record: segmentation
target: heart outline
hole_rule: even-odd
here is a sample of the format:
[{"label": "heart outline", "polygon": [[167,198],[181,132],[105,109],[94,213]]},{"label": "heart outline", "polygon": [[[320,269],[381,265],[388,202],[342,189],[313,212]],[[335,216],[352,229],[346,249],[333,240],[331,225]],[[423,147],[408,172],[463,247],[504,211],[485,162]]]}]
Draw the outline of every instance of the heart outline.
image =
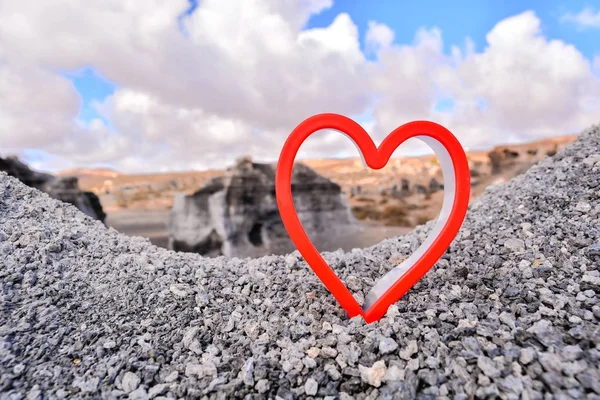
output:
[{"label": "heart outline", "polygon": [[[315,115],[304,120],[291,132],[282,149],[277,166],[275,179],[276,199],[283,223],[292,241],[313,271],[348,314],[350,318],[361,315],[367,323],[375,322],[385,315],[389,306],[402,298],[433,266],[442,256],[456,236],[466,215],[470,196],[470,172],[465,152],[456,137],[445,127],[430,121],[413,121],[400,126],[392,131],[378,148],[363,127],[351,119],[339,114],[325,113]],[[301,223],[294,206],[291,183],[294,162],[300,147],[309,136],[322,129],[330,129],[338,131],[349,137],[357,147],[365,165],[375,170],[381,169],[386,166],[394,151],[408,139],[419,136],[431,138],[438,141],[449,154],[454,172],[454,196],[451,210],[439,234],[419,258],[366,310],[360,306],[346,286],[325,261],[308,236]]]}]

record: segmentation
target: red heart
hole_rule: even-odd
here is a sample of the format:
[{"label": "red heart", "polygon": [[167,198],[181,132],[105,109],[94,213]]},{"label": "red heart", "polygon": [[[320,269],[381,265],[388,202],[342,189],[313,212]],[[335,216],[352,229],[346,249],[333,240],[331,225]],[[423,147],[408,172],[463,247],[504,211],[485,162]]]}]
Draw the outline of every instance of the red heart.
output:
[{"label": "red heart", "polygon": [[[291,133],[284,145],[278,162],[276,174],[276,196],[281,218],[291,239],[308,264],[341,305],[348,313],[350,318],[361,314],[367,323],[375,322],[385,315],[390,305],[396,302],[425,275],[428,270],[439,260],[454,239],[460,228],[467,212],[470,194],[470,176],[468,163],[464,150],[454,135],[441,125],[427,121],[414,121],[403,125],[390,132],[378,149],[367,133],[359,124],[348,118],[341,115],[327,113],[310,117],[298,125]],[[293,203],[291,181],[294,160],[301,145],[312,133],[324,129],[332,129],[344,133],[353,140],[361,152],[365,163],[372,169],[380,169],[385,167],[394,150],[409,138],[417,137],[431,146],[438,156],[444,177],[444,201],[436,225],[425,241],[413,255],[385,275],[374,287],[366,299],[367,308],[363,310],[343,283],[325,261],[304,230],[298,217]]]}]

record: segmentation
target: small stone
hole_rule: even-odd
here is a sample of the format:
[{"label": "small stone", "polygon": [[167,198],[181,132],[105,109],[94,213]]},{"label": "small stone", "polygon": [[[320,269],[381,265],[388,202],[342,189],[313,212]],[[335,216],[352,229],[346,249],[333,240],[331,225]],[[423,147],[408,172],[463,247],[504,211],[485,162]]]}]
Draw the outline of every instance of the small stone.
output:
[{"label": "small stone", "polygon": [[207,361],[201,364],[194,363],[190,363],[186,364],[185,375],[189,377],[194,376],[199,377],[197,378],[202,378],[206,376],[217,376],[217,369],[213,362]]},{"label": "small stone", "polygon": [[590,211],[591,209],[591,205],[588,203],[583,201],[579,201],[581,202],[578,202],[575,208],[578,211],[586,213]]},{"label": "small stone", "polygon": [[324,371],[328,373],[332,380],[336,381],[340,379],[341,379],[341,374],[333,364],[329,364],[324,367]]},{"label": "small stone", "polygon": [[257,383],[255,387],[256,390],[261,394],[263,394],[270,390],[270,382],[266,379],[260,379]]},{"label": "small stone", "polygon": [[585,158],[583,161],[584,164],[590,167],[594,166],[595,164],[600,162],[600,154],[594,154]]},{"label": "small stone", "polygon": [[305,393],[310,396],[314,396],[317,394],[319,385],[317,381],[316,380],[312,378],[308,378],[304,385]]},{"label": "small stone", "polygon": [[597,244],[593,244],[587,248],[587,253],[589,257],[598,258],[600,258],[600,243],[595,243]]},{"label": "small stone", "polygon": [[331,347],[325,346],[327,347],[323,347],[320,351],[321,356],[324,358],[330,358],[332,359],[336,357],[338,353],[339,352],[335,349]]},{"label": "small stone", "polygon": [[172,372],[164,378],[164,382],[169,383],[173,382],[177,380],[179,376],[179,372],[178,371],[174,371]]},{"label": "small stone", "polygon": [[415,358],[408,361],[407,365],[407,369],[414,371],[416,371],[419,369],[420,365],[419,360],[418,358]]},{"label": "small stone", "polygon": [[133,392],[136,388],[137,389],[140,383],[141,379],[135,373],[127,371],[124,375],[122,379],[121,385],[123,390],[127,393]]},{"label": "small stone", "polygon": [[583,351],[579,345],[567,345],[569,346],[565,346],[560,349],[560,353],[563,359],[567,361],[574,361],[579,359],[584,355]]},{"label": "small stone", "polygon": [[569,322],[571,322],[573,324],[580,324],[582,321],[583,320],[579,317],[575,315],[571,315],[570,317],[569,315]]},{"label": "small stone", "polygon": [[200,328],[198,326],[194,326],[187,329],[187,330],[183,336],[182,343],[184,347],[189,348],[196,336]]},{"label": "small stone", "polygon": [[248,337],[255,339],[258,337],[259,330],[260,324],[256,321],[249,321],[244,327],[244,331]]},{"label": "small stone", "polygon": [[78,378],[74,381],[72,385],[79,388],[83,393],[93,393],[97,391],[100,380],[98,377],[94,377],[87,380],[82,379],[84,378],[78,379]]},{"label": "small stone", "polygon": [[332,329],[331,328],[333,334],[338,335],[344,332],[345,328],[343,326],[335,324],[333,324]]},{"label": "small stone", "polygon": [[347,287],[351,290],[354,291],[361,291],[363,287],[361,279],[356,276],[352,275],[351,275],[346,278]]},{"label": "small stone", "polygon": [[183,298],[187,297],[190,293],[190,286],[186,284],[172,284],[169,289],[176,297]]},{"label": "small stone", "polygon": [[345,332],[343,332],[338,335],[338,344],[342,344],[342,345],[350,343],[353,339],[353,337],[349,334]]},{"label": "small stone", "polygon": [[169,384],[157,384],[150,388],[148,392],[148,397],[151,399],[157,396],[161,395],[167,391],[170,386]]},{"label": "small stone", "polygon": [[380,387],[382,380],[386,373],[386,368],[385,361],[381,360],[374,363],[372,367],[366,367],[359,364],[359,369],[362,380],[372,386],[376,387]]},{"label": "small stone", "polygon": [[142,387],[140,387],[130,393],[128,397],[128,399],[133,400],[148,400],[149,396],[145,389]]},{"label": "small stone", "polygon": [[515,327],[515,320],[511,313],[503,312],[499,315],[499,320],[506,325],[512,329],[516,328]]},{"label": "small stone", "polygon": [[316,347],[310,347],[306,352],[306,353],[310,358],[314,359],[319,356],[320,350],[320,349]]},{"label": "small stone", "polygon": [[539,363],[543,366],[545,370],[551,372],[551,371],[560,372],[561,370],[561,361],[559,357],[555,354],[551,353],[540,353],[538,357]]},{"label": "small stone", "polygon": [[501,372],[495,365],[494,361],[484,356],[479,356],[477,360],[477,365],[484,374],[490,378],[496,378],[500,376]]},{"label": "small stone", "polygon": [[405,371],[397,366],[393,365],[388,368],[384,377],[383,380],[387,382],[402,381],[405,379]]},{"label": "small stone", "polygon": [[400,313],[398,308],[397,305],[393,304],[391,305],[390,305],[385,315],[386,317],[391,318],[392,318],[399,315]]},{"label": "small stone", "polygon": [[106,341],[103,345],[104,348],[107,349],[111,349],[117,346],[115,341]]},{"label": "small stone", "polygon": [[21,364],[18,364],[13,367],[13,373],[17,375],[20,375],[25,369],[25,365]]},{"label": "small stone", "polygon": [[407,344],[406,348],[405,348],[399,352],[399,355],[401,359],[406,360],[410,360],[414,354],[418,352],[418,346],[416,340],[410,340]]},{"label": "small stone", "polygon": [[489,377],[483,374],[479,374],[478,377],[478,384],[483,387],[488,386],[491,384],[491,381]]},{"label": "small stone", "polygon": [[513,251],[520,251],[524,250],[525,246],[525,244],[523,240],[515,238],[508,238],[504,243],[504,247],[505,247]]},{"label": "small stone", "polygon": [[524,365],[528,365],[529,364],[534,360],[536,356],[536,352],[535,349],[531,348],[526,348],[522,349],[519,357],[519,361]]},{"label": "small stone", "polygon": [[302,362],[307,368],[311,369],[316,367],[317,365],[316,361],[314,359],[307,356],[303,358]]},{"label": "small stone", "polygon": [[34,385],[34,387],[29,391],[26,399],[29,400],[42,400],[42,393],[39,387],[39,385]]},{"label": "small stone", "polygon": [[254,386],[255,382],[254,381],[254,359],[250,357],[244,364],[241,371],[242,379],[245,385],[252,386]]},{"label": "small stone", "polygon": [[382,354],[388,354],[394,352],[399,347],[396,341],[395,341],[391,338],[385,338],[379,342],[379,352]]}]

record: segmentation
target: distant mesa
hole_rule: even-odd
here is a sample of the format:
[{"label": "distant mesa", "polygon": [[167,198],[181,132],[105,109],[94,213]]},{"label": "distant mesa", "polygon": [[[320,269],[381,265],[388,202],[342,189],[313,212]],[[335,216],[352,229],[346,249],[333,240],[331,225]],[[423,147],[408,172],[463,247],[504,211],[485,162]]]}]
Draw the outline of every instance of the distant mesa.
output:
[{"label": "distant mesa", "polygon": [[576,139],[576,136],[564,136],[518,145],[495,146],[488,154],[492,174],[495,175],[508,170],[515,169],[516,174],[523,173],[534,164],[543,159],[554,155]]},{"label": "distant mesa", "polygon": [[93,177],[115,178],[123,175],[119,172],[108,168],[97,168],[91,169],[80,168],[76,169],[61,171],[55,175],[61,177],[65,176],[78,177],[76,178]]},{"label": "distant mesa", "polygon": [[[213,178],[193,194],[189,195],[180,194],[175,199],[169,220],[169,248],[176,251],[194,252],[209,256],[248,257],[266,254],[281,254],[294,250],[281,219],[276,202],[275,185],[276,165],[253,162],[250,157],[244,157],[237,160],[236,164],[225,171],[223,175]],[[300,221],[311,238],[315,235],[325,235],[359,226],[339,185],[320,175],[305,165],[298,163],[294,166],[292,178],[292,190],[294,202]]]},{"label": "distant mesa", "polygon": [[99,199],[97,195],[91,192],[83,191],[79,188],[78,180],[78,176],[54,176],[50,174],[34,171],[14,156],[10,156],[6,158],[0,158],[0,171],[4,171],[8,174],[18,179],[25,184],[31,187],[47,193],[50,196],[61,201],[72,204],[87,215],[104,223],[106,217]]}]

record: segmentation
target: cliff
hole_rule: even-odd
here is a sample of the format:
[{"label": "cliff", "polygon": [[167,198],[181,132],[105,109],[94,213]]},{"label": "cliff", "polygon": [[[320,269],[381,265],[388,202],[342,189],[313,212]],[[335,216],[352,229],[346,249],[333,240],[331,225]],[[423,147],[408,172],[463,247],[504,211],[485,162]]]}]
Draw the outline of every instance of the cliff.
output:
[{"label": "cliff", "polygon": [[77,177],[69,176],[59,177],[48,174],[35,171],[31,169],[17,158],[8,156],[6,159],[0,157],[0,171],[4,171],[9,175],[15,177],[28,186],[47,193],[52,197],[61,201],[72,204],[84,213],[89,216],[104,222],[106,215],[104,212],[98,196],[94,192],[82,191],[79,187]]},{"label": "cliff", "polygon": [[[277,206],[275,192],[275,165],[256,163],[249,158],[242,158],[223,175],[212,179],[192,195],[180,195],[175,199],[169,222],[169,248],[178,251],[196,252],[205,255],[250,256],[268,253],[278,254],[292,251],[293,247],[281,220]],[[325,235],[354,227],[356,223],[340,186],[321,176],[302,164],[296,164],[292,175],[292,191],[298,216],[309,236]]]}]

